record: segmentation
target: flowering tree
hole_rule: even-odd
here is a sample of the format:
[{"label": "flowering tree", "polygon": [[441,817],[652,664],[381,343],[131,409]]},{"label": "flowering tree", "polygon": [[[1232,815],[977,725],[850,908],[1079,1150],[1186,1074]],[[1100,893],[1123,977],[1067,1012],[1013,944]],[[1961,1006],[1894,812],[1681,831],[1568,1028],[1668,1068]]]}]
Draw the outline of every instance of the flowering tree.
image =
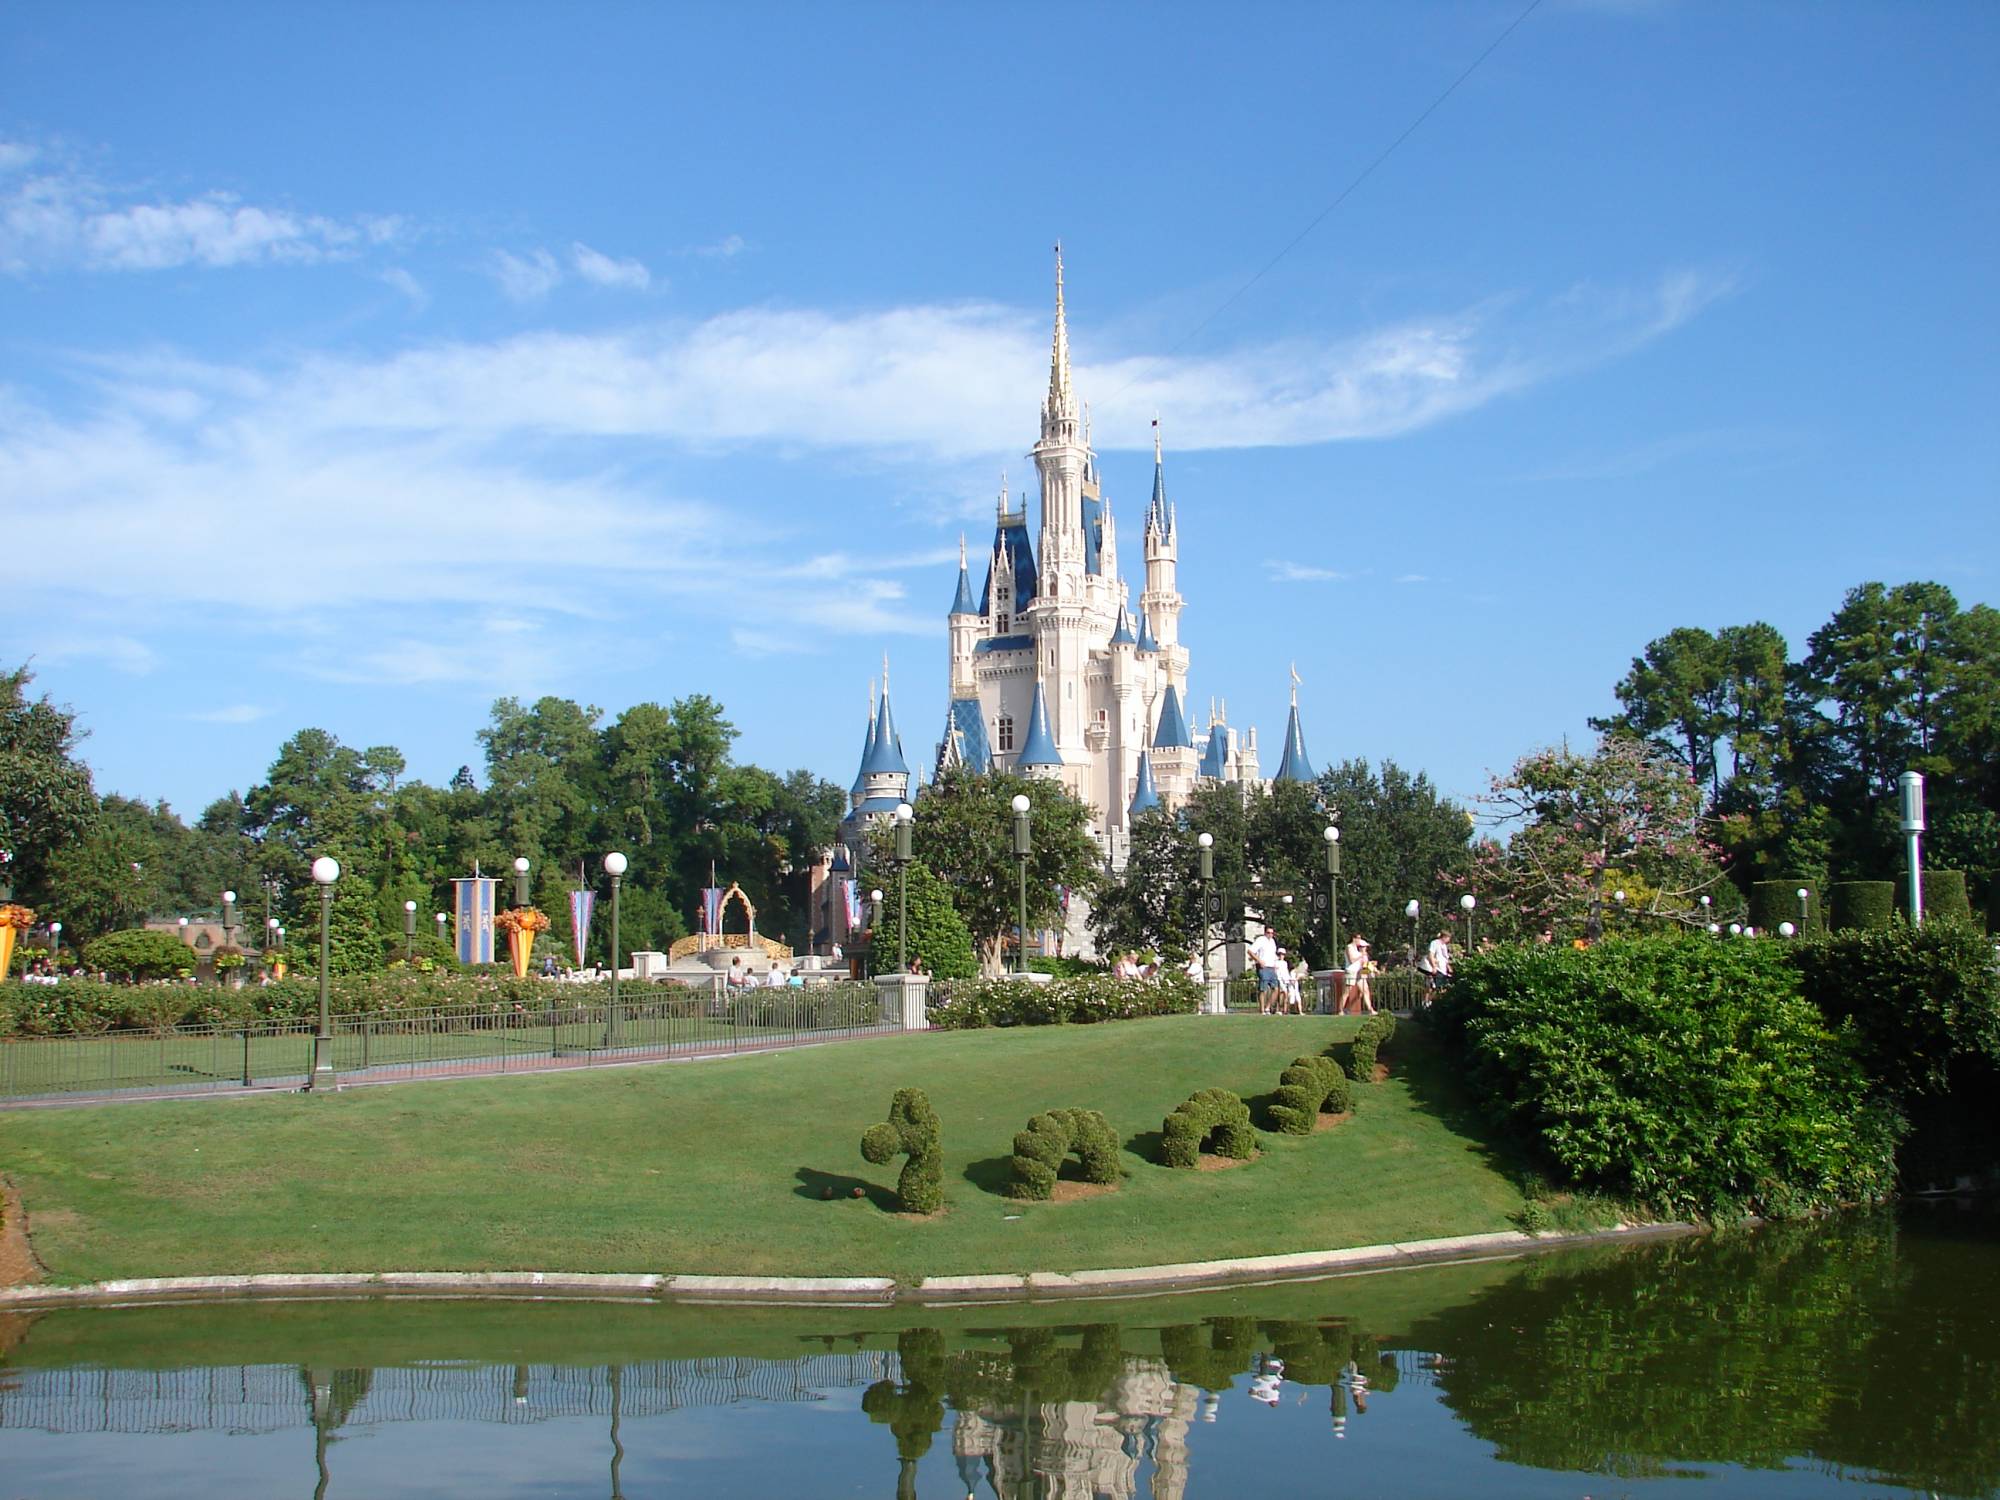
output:
[{"label": "flowering tree", "polygon": [[1497,934],[1519,936],[1549,928],[1593,938],[1600,936],[1615,889],[1625,889],[1628,909],[1691,925],[1707,920],[1700,896],[1733,903],[1733,888],[1724,885],[1719,850],[1703,828],[1702,791],[1687,769],[1658,748],[1628,735],[1607,735],[1589,756],[1554,747],[1525,756],[1482,797],[1486,821],[1509,834],[1505,843],[1489,837],[1475,849],[1475,882]]}]

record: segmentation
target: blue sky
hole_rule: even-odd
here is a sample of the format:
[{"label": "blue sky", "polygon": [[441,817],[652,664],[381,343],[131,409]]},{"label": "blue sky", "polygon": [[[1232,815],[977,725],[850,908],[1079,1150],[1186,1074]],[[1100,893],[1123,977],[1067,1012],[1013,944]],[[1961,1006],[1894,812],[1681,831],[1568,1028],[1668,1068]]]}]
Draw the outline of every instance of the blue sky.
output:
[{"label": "blue sky", "polygon": [[906,745],[930,745],[940,727],[958,534],[985,548],[1000,471],[1022,483],[1046,372],[1052,241],[1064,241],[1074,354],[1133,577],[1157,411],[1179,514],[1192,698],[1259,726],[1275,762],[1293,660],[1313,759],[1392,757],[1466,796],[1525,751],[1584,729],[1637,649],[1675,625],[1770,620],[1798,649],[1858,581],[1938,578],[1967,602],[1996,602],[1996,279],[2000,8],[1544,2],[1325,220],[1243,290],[1521,14],[1523,6],[1081,6],[9,5],[0,28],[0,663],[32,659],[40,688],[80,711],[100,789],[169,800],[186,814],[259,778],[284,737],[307,725],[406,751],[413,776],[448,779],[498,696],[555,693],[606,708],[706,691],[728,705],[746,760],[852,778],[869,681],[888,652]]}]

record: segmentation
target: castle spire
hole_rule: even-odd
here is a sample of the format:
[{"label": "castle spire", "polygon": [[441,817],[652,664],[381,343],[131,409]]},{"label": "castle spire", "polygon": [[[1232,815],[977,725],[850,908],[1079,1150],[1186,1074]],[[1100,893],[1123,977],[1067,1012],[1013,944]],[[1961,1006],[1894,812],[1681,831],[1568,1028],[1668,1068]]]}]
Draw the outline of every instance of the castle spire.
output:
[{"label": "castle spire", "polygon": [[1008,514],[1008,488],[1006,471],[1003,467],[1000,476],[1000,484],[997,507],[999,521],[1004,522]]},{"label": "castle spire", "polygon": [[1055,247],[1055,302],[1049,399],[1048,405],[1051,415],[1067,415],[1073,418],[1077,410],[1071,377],[1070,352],[1067,332],[1063,264],[1060,242]]},{"label": "castle spire", "polygon": [[1156,415],[1152,422],[1155,457],[1155,469],[1151,499],[1149,504],[1147,524],[1149,530],[1157,531],[1163,535],[1172,531],[1171,519],[1165,494],[1162,442],[1159,419]]}]

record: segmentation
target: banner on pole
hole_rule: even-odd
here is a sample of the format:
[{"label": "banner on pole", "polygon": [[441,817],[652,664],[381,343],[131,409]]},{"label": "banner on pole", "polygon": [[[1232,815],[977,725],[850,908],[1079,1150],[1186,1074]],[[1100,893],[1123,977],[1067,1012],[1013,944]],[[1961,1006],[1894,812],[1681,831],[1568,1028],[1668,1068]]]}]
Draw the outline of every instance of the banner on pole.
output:
[{"label": "banner on pole", "polygon": [[721,915],[724,892],[722,888],[712,886],[702,890],[702,933],[712,936],[717,935],[721,932]]},{"label": "banner on pole", "polygon": [[454,879],[454,895],[456,950],[458,961],[464,964],[491,964],[494,960],[494,925],[497,879],[490,877],[477,876]]},{"label": "banner on pole", "polygon": [[577,889],[570,892],[570,901],[573,931],[573,946],[576,965],[580,970],[584,965],[587,936],[594,908],[595,893],[587,889]]}]

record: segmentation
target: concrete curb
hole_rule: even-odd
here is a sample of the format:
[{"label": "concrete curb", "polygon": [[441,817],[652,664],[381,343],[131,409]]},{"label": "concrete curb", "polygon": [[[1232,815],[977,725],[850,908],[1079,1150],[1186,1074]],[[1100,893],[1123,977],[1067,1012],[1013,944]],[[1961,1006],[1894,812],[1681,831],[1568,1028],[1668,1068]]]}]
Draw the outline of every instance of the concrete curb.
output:
[{"label": "concrete curb", "polygon": [[1315,1279],[1430,1264],[1506,1258],[1587,1244],[1646,1239],[1696,1232],[1690,1223],[1627,1225],[1582,1234],[1536,1235],[1513,1231],[1288,1254],[1110,1269],[926,1277],[910,1286],[886,1277],[787,1277],[553,1272],[401,1272],[313,1273],[125,1279],[78,1286],[31,1285],[0,1290],[0,1311],[230,1299],[313,1300],[339,1296],[526,1297],[553,1299],[881,1306],[959,1301],[1014,1301],[1177,1292],[1229,1285]]}]

